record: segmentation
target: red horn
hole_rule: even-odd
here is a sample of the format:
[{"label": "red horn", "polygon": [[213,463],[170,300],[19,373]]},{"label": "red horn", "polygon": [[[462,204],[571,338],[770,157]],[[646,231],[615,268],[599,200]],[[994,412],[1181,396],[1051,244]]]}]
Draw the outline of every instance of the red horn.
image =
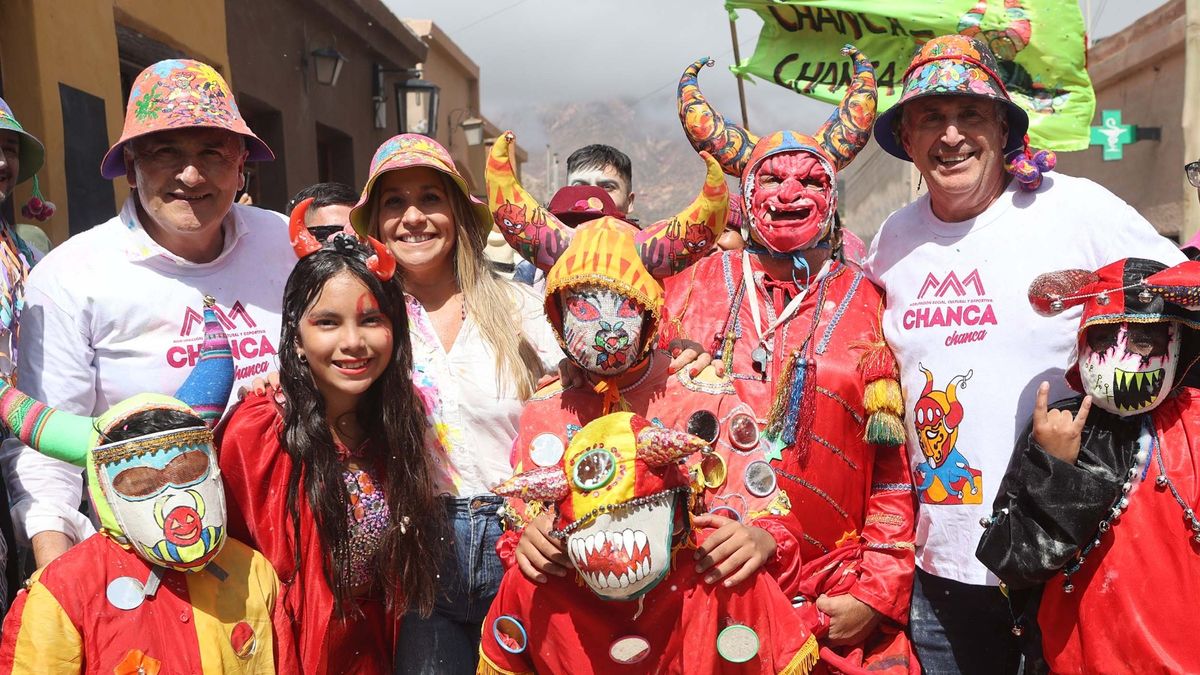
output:
[{"label": "red horn", "polygon": [[393,276],[395,272],[397,264],[395,259],[391,254],[387,247],[381,242],[372,237],[367,236],[367,239],[375,254],[366,260],[366,264],[369,270],[382,281],[389,281]]},{"label": "red horn", "polygon": [[305,224],[305,218],[307,211],[314,199],[309,197],[301,202],[292,210],[289,221],[289,235],[291,244],[298,258],[302,258],[320,249],[322,245],[312,234]]},{"label": "red horn", "polygon": [[562,467],[556,465],[536,468],[514,476],[500,484],[492,488],[492,492],[502,497],[517,498],[525,502],[534,501],[559,501],[570,495],[570,487]]}]

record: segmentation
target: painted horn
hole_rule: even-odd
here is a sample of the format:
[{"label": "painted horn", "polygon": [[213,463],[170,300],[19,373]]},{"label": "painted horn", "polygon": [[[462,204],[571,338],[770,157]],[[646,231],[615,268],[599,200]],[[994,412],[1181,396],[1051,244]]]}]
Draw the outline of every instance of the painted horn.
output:
[{"label": "painted horn", "polygon": [[315,198],[308,198],[299,203],[292,211],[289,220],[289,235],[291,244],[298,258],[302,258],[320,249],[322,245],[310,231],[305,224],[305,215]]},{"label": "painted horn", "polygon": [[648,425],[637,432],[637,456],[649,466],[658,467],[677,462],[695,452],[703,450],[708,444],[701,438],[673,429]]},{"label": "painted horn", "polygon": [[874,68],[868,58],[853,45],[845,45],[842,50],[843,54],[853,58],[855,74],[842,100],[835,110],[814,136],[825,153],[833,162],[836,169],[841,170],[851,163],[855,157],[868,142],[877,111],[877,92]]},{"label": "painted horn", "polygon": [[27,445],[50,457],[81,467],[86,465],[87,452],[95,433],[96,419],[63,412],[36,400],[0,379],[0,416],[14,435]]},{"label": "painted horn", "polygon": [[635,234],[635,241],[641,260],[653,277],[660,279],[673,275],[702,258],[713,246],[725,227],[729,206],[729,193],[720,165],[716,159],[707,152],[701,151],[700,156],[705,162],[707,171],[703,187],[696,199],[685,209],[671,218],[659,221]]},{"label": "painted horn", "polygon": [[492,488],[492,492],[503,497],[519,499],[526,502],[535,501],[560,501],[569,495],[570,489],[566,476],[561,466],[546,466],[533,469],[514,476]]},{"label": "painted horn", "polygon": [[751,153],[759,138],[740,126],[730,123],[708,103],[698,87],[698,71],[705,66],[711,66],[715,63],[706,56],[687,66],[679,81],[677,99],[679,116],[686,135],[696,150],[708,152],[716,158],[725,173],[740,179]]},{"label": "painted horn", "polygon": [[175,397],[190,407],[205,423],[208,428],[213,428],[223,415],[232,391],[235,379],[234,362],[229,339],[214,310],[215,299],[207,295],[204,300],[204,337],[199,358],[194,368],[176,392]]},{"label": "painted horn", "polygon": [[392,255],[388,248],[381,241],[367,235],[367,242],[375,253],[366,260],[366,266],[376,277],[385,282],[390,280],[394,275],[397,265],[396,259]]},{"label": "painted horn", "polygon": [[485,176],[488,193],[489,207],[493,214],[495,224],[510,246],[525,259],[544,271],[549,271],[568,246],[573,236],[573,231],[540,205],[519,183],[510,156],[510,146],[515,142],[515,135],[507,130],[494,143],[486,165]]}]

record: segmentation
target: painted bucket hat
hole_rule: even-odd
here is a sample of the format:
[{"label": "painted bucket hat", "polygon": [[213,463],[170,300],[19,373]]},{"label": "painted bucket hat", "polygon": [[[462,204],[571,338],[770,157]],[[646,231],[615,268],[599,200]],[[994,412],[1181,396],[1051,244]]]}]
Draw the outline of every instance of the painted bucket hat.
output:
[{"label": "painted bucket hat", "polygon": [[16,118],[7,102],[0,98],[0,130],[18,133],[19,143],[18,155],[20,166],[16,182],[20,183],[34,176],[44,163],[44,147],[40,140],[25,130]]},{"label": "painted bucket hat", "polygon": [[240,113],[230,87],[218,72],[210,66],[196,60],[172,59],[155,63],[141,72],[131,87],[122,136],[108,151],[102,161],[101,174],[105,179],[115,179],[125,174],[123,147],[132,139],[156,132],[187,128],[209,128],[226,130],[244,136],[249,153],[248,161],[269,161],[275,158],[270,148],[250,130]]},{"label": "painted bucket hat", "polygon": [[975,38],[957,34],[936,37],[918,48],[904,76],[902,93],[897,103],[877,117],[874,127],[874,136],[879,145],[890,154],[905,161],[912,161],[899,140],[899,123],[901,108],[909,101],[928,96],[975,96],[999,101],[1005,104],[1008,126],[1008,138],[1004,151],[1005,155],[1022,148],[1029,123],[1027,112],[1012,101],[998,73],[998,64],[992,51],[981,41]]},{"label": "painted bucket hat", "polygon": [[487,205],[472,196],[465,179],[458,170],[448,151],[432,138],[419,134],[401,134],[388,139],[376,151],[371,162],[368,178],[358,202],[351,210],[350,222],[358,233],[365,236],[369,234],[370,204],[373,189],[379,177],[389,171],[419,167],[428,167],[446,175],[451,178],[471,204],[476,216],[476,225],[486,233],[492,228],[492,215]]}]

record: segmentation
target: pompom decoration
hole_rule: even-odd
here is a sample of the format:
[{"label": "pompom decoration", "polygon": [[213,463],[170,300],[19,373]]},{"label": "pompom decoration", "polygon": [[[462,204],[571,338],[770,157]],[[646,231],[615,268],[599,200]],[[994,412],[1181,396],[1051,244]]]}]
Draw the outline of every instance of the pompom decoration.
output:
[{"label": "pompom decoration", "polygon": [[56,210],[54,203],[45,199],[41,192],[37,176],[34,176],[32,189],[33,195],[27,203],[22,207],[21,212],[22,216],[26,219],[44,222],[53,216]]},{"label": "pompom decoration", "polygon": [[1006,163],[1006,169],[1018,182],[1021,188],[1027,191],[1035,191],[1040,187],[1043,175],[1054,169],[1056,165],[1056,155],[1053,151],[1045,150],[1039,150],[1035,152],[1028,147],[1029,140],[1027,135],[1022,149],[1012,152],[1012,158]]},{"label": "pompom decoration", "polygon": [[1028,299],[1035,312],[1043,316],[1054,316],[1071,306],[1081,304],[1086,298],[1079,297],[1085,287],[1098,281],[1099,277],[1093,272],[1080,269],[1069,269],[1038,275],[1031,284],[1028,293]]}]

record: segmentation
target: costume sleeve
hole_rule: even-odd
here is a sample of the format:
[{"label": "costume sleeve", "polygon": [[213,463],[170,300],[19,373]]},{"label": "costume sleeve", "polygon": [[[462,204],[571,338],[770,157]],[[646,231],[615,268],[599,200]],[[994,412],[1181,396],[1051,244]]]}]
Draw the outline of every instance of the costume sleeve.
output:
[{"label": "costume sleeve", "polygon": [[49,673],[64,675],[81,672],[83,664],[82,640],[78,630],[53,594],[39,582],[35,581],[29,590],[20,592],[4,621],[0,647],[0,675],[21,674],[38,675]]},{"label": "costume sleeve", "polygon": [[[1074,555],[1094,537],[1099,525],[1121,493],[1126,471],[1138,443],[1138,422],[1125,421],[1093,408],[1086,427],[1078,460],[1074,465],[1058,460],[1043,450],[1033,439],[1030,425],[1020,439],[993,505],[993,516],[978,545],[976,557],[1012,588],[1027,588],[1047,581],[1068,563]],[[1077,411],[1080,399],[1054,404],[1053,408]]]},{"label": "costume sleeve", "polygon": [[[53,296],[57,288],[56,280],[47,278],[65,272],[41,265],[31,275],[20,320],[18,368],[18,386],[30,396],[58,409],[75,414],[92,415],[95,407],[97,373],[93,365],[94,354],[86,326],[86,312],[57,304]],[[78,510],[82,498],[83,482],[81,469],[43,455],[14,439],[7,439],[0,448],[0,457],[10,498],[15,531],[22,542],[43,531],[60,531],[77,543],[93,533],[95,528]]]},{"label": "costume sleeve", "polygon": [[285,498],[273,495],[286,489],[291,463],[279,440],[282,421],[276,405],[270,396],[251,394],[232,410],[216,433],[220,467],[226,496],[227,520],[230,535],[262,553],[273,566],[279,578],[286,584],[292,579],[296,571],[293,520],[284,510]]},{"label": "costume sleeve", "polygon": [[894,446],[877,445],[870,495],[867,502],[865,523],[861,534],[863,549],[859,578],[849,594],[902,626],[907,624],[915,564],[915,498],[904,445]]}]

